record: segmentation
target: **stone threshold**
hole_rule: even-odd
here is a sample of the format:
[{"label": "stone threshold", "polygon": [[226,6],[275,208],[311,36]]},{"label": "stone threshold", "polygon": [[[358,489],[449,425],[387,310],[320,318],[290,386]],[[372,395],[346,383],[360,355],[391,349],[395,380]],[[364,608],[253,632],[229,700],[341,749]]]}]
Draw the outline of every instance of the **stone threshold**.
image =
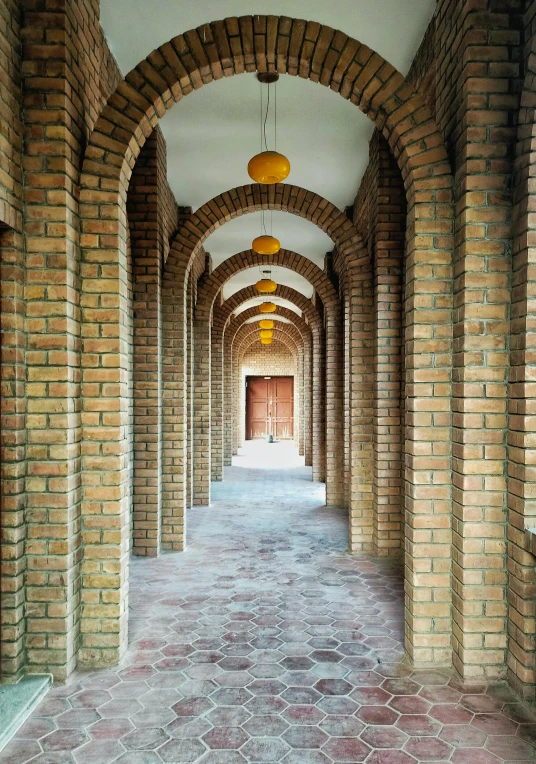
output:
[{"label": "stone threshold", "polygon": [[48,674],[32,674],[22,677],[16,684],[0,684],[0,752],[15,734],[49,690],[52,685],[52,676]]}]

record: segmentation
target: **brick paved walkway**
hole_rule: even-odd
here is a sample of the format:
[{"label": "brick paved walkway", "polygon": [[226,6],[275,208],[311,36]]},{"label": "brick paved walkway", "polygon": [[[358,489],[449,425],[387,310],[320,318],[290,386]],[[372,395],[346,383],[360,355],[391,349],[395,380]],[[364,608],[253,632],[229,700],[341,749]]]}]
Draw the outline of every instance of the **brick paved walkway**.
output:
[{"label": "brick paved walkway", "polygon": [[[289,448],[256,446],[227,470],[227,481],[214,486],[214,506],[188,511],[188,551],[154,560],[134,559],[132,565],[130,648],[120,668],[76,675],[68,685],[55,687],[0,756],[0,763],[152,764],[156,762],[327,764],[335,762],[378,764],[412,764],[417,763],[492,764],[535,761],[536,723],[506,687],[461,687],[443,671],[413,671],[402,664],[403,599],[400,567],[387,561],[346,555],[346,514],[323,508],[324,486],[310,483],[310,473]],[[252,469],[257,457],[275,453],[274,470]]]}]

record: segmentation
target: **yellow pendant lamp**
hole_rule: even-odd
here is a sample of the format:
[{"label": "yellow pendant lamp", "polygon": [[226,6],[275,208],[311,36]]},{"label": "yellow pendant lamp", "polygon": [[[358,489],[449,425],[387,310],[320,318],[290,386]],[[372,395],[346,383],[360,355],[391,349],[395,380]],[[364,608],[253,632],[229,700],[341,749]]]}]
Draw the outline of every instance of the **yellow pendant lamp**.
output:
[{"label": "yellow pendant lamp", "polygon": [[262,294],[266,294],[273,293],[277,288],[277,283],[270,279],[264,278],[256,282],[255,286],[258,292]]},{"label": "yellow pendant lamp", "polygon": [[255,182],[265,185],[270,185],[279,183],[286,179],[290,172],[290,162],[285,156],[275,151],[264,151],[252,157],[248,164],[248,174]]},{"label": "yellow pendant lamp", "polygon": [[274,321],[270,319],[263,319],[259,321],[259,325],[260,329],[265,330],[273,329],[274,327]]},{"label": "yellow pendant lamp", "polygon": [[255,238],[252,243],[252,250],[256,253],[262,255],[275,255],[280,249],[280,243],[278,239],[272,236],[266,235],[262,235]]},{"label": "yellow pendant lamp", "polygon": [[262,313],[272,313],[276,311],[277,307],[274,303],[270,302],[264,302],[266,303],[262,303],[259,307],[259,311]]},{"label": "yellow pendant lamp", "polygon": [[271,330],[261,330],[259,333],[261,339],[268,339],[273,337],[273,331]]},{"label": "yellow pendant lamp", "polygon": [[272,338],[261,338],[260,342],[264,345],[268,345],[272,344]]},{"label": "yellow pendant lamp", "polygon": [[[257,74],[258,80],[263,84],[267,85],[267,99],[265,111],[263,107],[263,90],[261,86],[261,152],[253,157],[248,164],[248,175],[257,183],[266,185],[279,183],[286,179],[290,172],[290,162],[285,156],[275,150],[268,150],[266,128],[270,111],[270,84],[276,84],[279,76],[275,71]],[[277,92],[275,88],[274,96],[273,121],[274,149],[277,149]]]}]

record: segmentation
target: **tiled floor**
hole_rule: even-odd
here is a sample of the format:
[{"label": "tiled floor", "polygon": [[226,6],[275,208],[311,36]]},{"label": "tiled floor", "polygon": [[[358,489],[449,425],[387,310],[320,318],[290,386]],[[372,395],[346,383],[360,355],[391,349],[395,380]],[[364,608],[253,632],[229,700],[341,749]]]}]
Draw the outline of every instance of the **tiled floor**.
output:
[{"label": "tiled floor", "polygon": [[[346,518],[342,511],[323,509],[323,486],[310,483],[310,470],[304,467],[280,468],[298,463],[290,449],[277,445],[271,450],[259,445],[227,472],[227,481],[214,487],[214,506],[189,511],[188,552],[150,560],[134,559],[132,566],[130,649],[120,668],[76,675],[68,685],[55,687],[0,756],[2,763],[149,764],[156,762],[327,764],[335,762],[378,764],[413,764],[417,762],[480,764],[535,761],[536,723],[506,687],[463,687],[440,671],[413,671],[398,662],[402,656],[403,604],[401,570],[390,562],[346,555]],[[275,453],[277,470],[252,469],[255,457]]]}]

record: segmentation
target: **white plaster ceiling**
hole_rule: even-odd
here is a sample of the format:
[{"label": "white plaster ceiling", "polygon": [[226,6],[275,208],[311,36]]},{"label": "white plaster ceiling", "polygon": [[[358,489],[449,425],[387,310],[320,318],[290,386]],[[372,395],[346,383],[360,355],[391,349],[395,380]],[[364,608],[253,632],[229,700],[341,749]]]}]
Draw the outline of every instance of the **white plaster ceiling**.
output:
[{"label": "white plaster ceiling", "polygon": [[[279,266],[270,267],[267,262],[266,266],[255,266],[249,269],[242,271],[234,276],[225,283],[223,290],[223,299],[227,299],[241,289],[256,283],[260,278],[270,278],[275,281],[278,285],[288,286],[298,291],[308,298],[311,298],[314,290],[310,283],[302,276],[285,267]],[[270,274],[262,272],[269,270]]]},{"label": "white plaster ceiling", "polygon": [[[310,259],[323,270],[325,254],[333,249],[333,244],[329,236],[312,223],[301,217],[280,211],[265,211],[265,223],[267,234],[273,230],[273,235],[279,239],[283,248],[300,254]],[[233,219],[219,228],[205,241],[204,248],[211,254],[214,268],[227,258],[239,252],[250,249],[252,240],[263,232],[261,228],[261,212],[253,212]],[[270,258],[266,256],[266,262],[269,263]]]},{"label": "white plaster ceiling", "polygon": [[[332,26],[370,46],[405,74],[418,47],[435,7],[434,0],[269,0],[153,0],[101,0],[101,22],[112,51],[124,75],[156,47],[177,35],[201,24],[228,16],[259,13],[279,14],[316,21]],[[260,150],[260,85],[252,73],[217,81],[194,92],[168,112],[161,124],[168,148],[168,179],[178,203],[195,209],[223,191],[251,182],[247,173],[248,159]],[[296,77],[282,76],[277,85],[278,126],[277,149],[286,154],[291,163],[291,173],[286,181],[318,193],[342,209],[352,203],[368,161],[368,141],[372,132],[372,123],[354,106],[323,86]],[[282,246],[308,257],[321,266],[324,253],[333,248],[330,240],[315,226],[291,214],[274,213],[274,233],[281,241]],[[258,214],[243,216],[221,227],[206,241],[205,248],[213,257],[214,268],[226,257],[249,248],[252,238],[259,234]]]},{"label": "white plaster ceiling", "polygon": [[[275,322],[279,322],[288,324],[292,323],[289,319],[276,313],[275,313],[270,316]],[[258,322],[262,316],[254,316],[243,323],[250,324]]]},{"label": "white plaster ceiling", "polygon": [[[302,311],[291,302],[283,298],[271,296],[269,298],[265,297],[252,298],[243,303],[234,311],[233,315],[237,316],[244,311],[252,307],[257,306],[264,302],[270,301],[279,306],[288,308],[300,316],[302,316]],[[273,318],[275,314],[267,314],[260,317]]]}]

